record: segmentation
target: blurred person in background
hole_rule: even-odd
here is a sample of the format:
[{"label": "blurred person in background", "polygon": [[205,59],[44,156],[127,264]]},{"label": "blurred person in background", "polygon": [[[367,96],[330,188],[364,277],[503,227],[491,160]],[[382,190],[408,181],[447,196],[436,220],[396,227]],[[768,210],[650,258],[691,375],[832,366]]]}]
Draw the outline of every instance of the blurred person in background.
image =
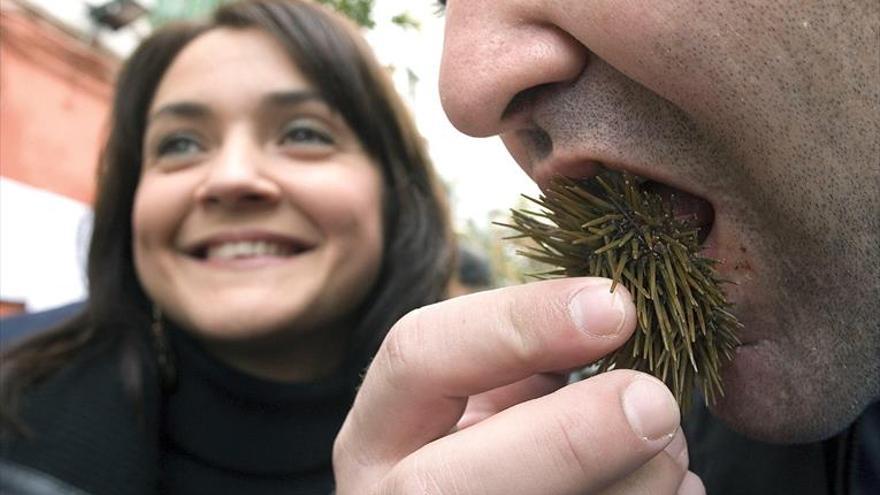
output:
[{"label": "blurred person in background", "polygon": [[355,28],[338,15],[303,0],[240,1],[220,8],[209,23],[164,27],[145,40],[122,69],[117,83],[110,134],[104,152],[88,263],[89,299],[83,311],[54,330],[23,341],[2,355],[2,489],[13,493],[76,488],[94,494],[207,493],[327,493],[332,490],[331,444],[351,404],[361,373],[392,323],[410,310],[442,298],[450,271],[451,246],[444,200],[420,139],[397,94]]},{"label": "blurred person in background", "polygon": [[455,273],[450,281],[448,291],[448,297],[455,297],[485,290],[492,288],[494,283],[491,264],[488,258],[474,247],[460,243],[457,250]]}]

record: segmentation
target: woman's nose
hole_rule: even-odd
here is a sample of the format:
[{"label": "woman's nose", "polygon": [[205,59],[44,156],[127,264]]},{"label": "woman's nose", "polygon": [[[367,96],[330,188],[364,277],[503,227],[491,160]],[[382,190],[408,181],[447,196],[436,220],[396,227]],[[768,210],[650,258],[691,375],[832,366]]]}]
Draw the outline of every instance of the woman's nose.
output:
[{"label": "woman's nose", "polygon": [[555,83],[563,83],[576,79],[584,69],[588,59],[588,50],[576,40],[544,18],[538,2],[523,0],[461,0],[448,3],[444,47],[440,73],[440,91],[442,104],[451,122],[464,133],[480,137],[503,133],[521,126],[527,110],[515,102],[517,96],[531,89]]},{"label": "woman's nose", "polygon": [[226,139],[219,151],[207,163],[206,175],[196,192],[196,199],[206,205],[216,205],[235,208],[276,203],[280,196],[280,188],[268,172],[269,159],[258,144],[248,137],[236,136]]}]

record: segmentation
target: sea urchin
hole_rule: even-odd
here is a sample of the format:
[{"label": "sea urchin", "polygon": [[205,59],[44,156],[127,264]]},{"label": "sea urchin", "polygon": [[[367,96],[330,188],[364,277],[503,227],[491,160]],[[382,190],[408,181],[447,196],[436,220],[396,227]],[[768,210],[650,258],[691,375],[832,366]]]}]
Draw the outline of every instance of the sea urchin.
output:
[{"label": "sea urchin", "polygon": [[740,343],[734,331],[741,325],[730,312],[714,268],[716,261],[700,255],[699,230],[673,215],[672,207],[661,196],[641,189],[636,178],[626,173],[607,171],[580,183],[563,177],[555,178],[541,199],[527,198],[543,208],[540,212],[514,210],[510,227],[536,243],[519,253],[557,268],[536,275],[542,278],[577,276],[599,276],[613,279],[613,287],[622,283],[634,297],[638,318],[638,327],[626,344],[595,364],[599,371],[626,368],[647,372],[661,379],[669,386],[682,408],[688,408],[695,385],[700,386],[707,405],[723,394],[720,370],[723,363],[732,358],[733,350]]}]

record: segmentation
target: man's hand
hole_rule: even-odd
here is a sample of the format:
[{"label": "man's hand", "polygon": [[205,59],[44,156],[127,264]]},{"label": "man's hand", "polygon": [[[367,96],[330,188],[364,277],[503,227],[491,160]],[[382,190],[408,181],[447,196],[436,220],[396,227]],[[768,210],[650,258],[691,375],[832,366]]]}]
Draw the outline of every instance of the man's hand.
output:
[{"label": "man's hand", "polygon": [[672,395],[660,381],[648,375],[628,370],[613,371],[564,387],[564,371],[596,360],[624,343],[637,325],[631,297],[622,286],[610,293],[610,281],[595,277],[540,282],[460,297],[414,311],[396,323],[374,359],[334,447],[334,463],[338,495],[466,494],[545,495],[599,493],[704,493],[700,480],[687,470],[687,447],[678,426],[680,414]]}]

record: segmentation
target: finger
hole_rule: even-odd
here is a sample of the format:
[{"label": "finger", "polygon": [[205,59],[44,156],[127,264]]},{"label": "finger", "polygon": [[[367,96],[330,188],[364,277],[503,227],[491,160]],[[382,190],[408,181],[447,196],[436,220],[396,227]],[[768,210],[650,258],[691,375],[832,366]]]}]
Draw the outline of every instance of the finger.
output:
[{"label": "finger", "polygon": [[466,428],[516,404],[540,397],[550,393],[565,385],[568,378],[566,373],[541,373],[508,385],[504,386],[470,397],[467,401],[467,405],[463,414],[456,425],[456,429]]},{"label": "finger", "polygon": [[[678,407],[668,389],[658,379],[630,370],[617,370],[567,386],[547,396],[514,406],[469,428],[432,442],[403,460],[391,471],[377,492],[391,494],[411,493],[556,495],[597,492],[628,476],[655,457],[671,442],[680,418]],[[662,455],[657,471],[668,479],[663,481],[672,491],[659,493],[674,493],[686,470],[668,455]]]},{"label": "finger", "polygon": [[706,490],[701,480],[695,473],[688,471],[685,476],[678,490],[677,495],[706,495]]},{"label": "finger", "polygon": [[688,458],[686,442],[683,431],[679,428],[672,440],[664,449],[664,450],[634,472],[622,480],[615,483],[610,487],[600,492],[601,495],[625,495],[674,494],[679,493],[688,468]]},{"label": "finger", "polygon": [[594,361],[624,343],[635,327],[635,310],[630,296],[621,285],[610,294],[610,280],[598,278],[573,278],[539,282],[463,296],[417,310],[407,315],[392,328],[372,363],[336,442],[334,455],[337,475],[344,482],[357,473],[363,474],[363,466],[392,464],[414,450],[449,431],[464,411],[467,397],[512,383],[537,373],[566,369]]}]

